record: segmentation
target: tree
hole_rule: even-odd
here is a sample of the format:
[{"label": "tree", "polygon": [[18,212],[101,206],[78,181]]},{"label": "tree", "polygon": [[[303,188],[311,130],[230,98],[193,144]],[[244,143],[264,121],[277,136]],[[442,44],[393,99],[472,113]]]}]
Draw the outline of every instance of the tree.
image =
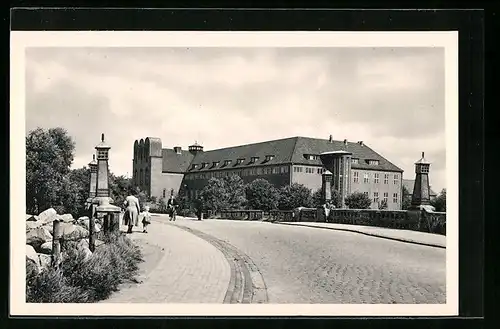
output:
[{"label": "tree", "polygon": [[[110,196],[113,200],[116,206],[120,206],[124,203],[125,199],[130,193],[131,190],[134,190],[133,185],[131,179],[124,176],[123,175],[117,176],[109,172],[109,181],[108,179],[109,186]],[[147,196],[142,192],[138,189],[136,189],[136,192],[139,196],[139,201],[141,205],[147,201]]]},{"label": "tree", "polygon": [[225,190],[225,204],[228,209],[242,209],[247,201],[245,193],[245,185],[242,179],[237,175],[233,175],[229,176],[223,177],[223,181]]},{"label": "tree", "polygon": [[247,207],[250,209],[262,210],[267,211],[272,210],[277,208],[278,204],[279,197],[279,193],[277,189],[270,183],[264,179],[257,179],[246,185],[245,193],[246,191]]},{"label": "tree", "polygon": [[[322,194],[322,190],[321,188],[312,194],[312,203],[314,207],[322,206],[324,202]],[[341,196],[339,192],[335,189],[332,186],[331,193],[331,202],[336,208],[340,208],[342,206],[341,201]]]},{"label": "tree", "polygon": [[370,207],[371,203],[371,199],[366,194],[359,192],[354,192],[346,197],[345,202],[348,208],[353,209],[367,209]]},{"label": "tree", "polygon": [[383,210],[388,208],[387,200],[384,199],[379,205],[378,208],[379,210]]},{"label": "tree", "polygon": [[408,190],[404,185],[402,188],[402,209],[405,210],[409,209],[411,205],[411,204],[412,194],[411,196]]},{"label": "tree", "polygon": [[66,188],[74,188],[65,177],[70,171],[70,167],[73,160],[74,142],[63,128],[53,128],[46,130],[38,128],[29,132],[26,139],[26,208],[29,213],[37,214],[48,208],[53,207],[64,208],[62,195],[69,191],[62,191]]},{"label": "tree", "polygon": [[446,189],[443,189],[437,197],[430,201],[431,205],[435,208],[435,211],[440,212],[446,212]]},{"label": "tree", "polygon": [[226,202],[227,198],[226,193],[226,187],[224,181],[220,179],[216,178],[211,178],[208,182],[206,186],[201,190],[200,196],[204,201],[204,206],[207,210],[211,210],[216,212],[222,209],[226,208]]},{"label": "tree", "polygon": [[[86,212],[85,203],[89,195],[90,185],[90,172],[89,168],[84,167],[80,168],[71,170],[67,176],[67,184],[64,190],[69,195],[63,196],[64,200],[64,204],[67,211],[78,217],[83,215],[87,215]],[[74,198],[70,197],[74,194]]]},{"label": "tree", "polygon": [[298,207],[312,207],[312,199],[311,190],[301,184],[294,183],[291,185],[282,187],[279,191],[279,195],[278,208],[281,210],[291,210]]}]

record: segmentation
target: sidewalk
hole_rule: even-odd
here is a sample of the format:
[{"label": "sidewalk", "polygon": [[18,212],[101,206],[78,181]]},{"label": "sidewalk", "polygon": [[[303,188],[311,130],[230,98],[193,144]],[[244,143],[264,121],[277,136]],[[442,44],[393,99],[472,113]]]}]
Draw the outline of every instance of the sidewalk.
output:
[{"label": "sidewalk", "polygon": [[393,229],[376,227],[342,224],[310,222],[275,222],[284,225],[288,225],[303,226],[317,228],[336,230],[354,232],[376,237],[384,238],[404,242],[440,248],[446,248],[446,236],[442,235],[408,230]]},{"label": "sidewalk", "polygon": [[[224,255],[217,249],[209,243],[194,235],[172,225],[163,224],[155,221],[148,228],[149,234],[142,233],[139,227],[134,227],[134,233],[126,235],[141,248],[144,258],[144,262],[140,264],[140,284],[125,284],[120,286],[120,290],[101,303],[223,303],[225,295],[229,285],[231,273],[229,265]],[[122,230],[127,229],[123,225]]]}]

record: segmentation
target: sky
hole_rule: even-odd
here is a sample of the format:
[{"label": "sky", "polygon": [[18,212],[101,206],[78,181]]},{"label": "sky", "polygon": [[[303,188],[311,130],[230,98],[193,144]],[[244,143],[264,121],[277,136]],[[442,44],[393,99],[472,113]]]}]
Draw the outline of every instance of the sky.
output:
[{"label": "sky", "polygon": [[180,48],[174,47],[120,48],[48,47],[26,49],[26,133],[36,128],[64,127],[73,138],[76,144],[73,168],[81,168],[89,163],[103,132],[111,147],[109,167],[114,174],[132,175],[133,141],[148,137],[161,137],[164,149],[179,146],[185,149],[196,141],[207,150],[275,139],[300,136],[328,139],[331,134],[335,140],[361,141],[404,170],[403,179],[414,179],[414,164],[424,151],[427,160],[431,162],[430,185],[437,192],[446,187],[445,175],[446,159],[444,48],[417,48],[327,48]]}]

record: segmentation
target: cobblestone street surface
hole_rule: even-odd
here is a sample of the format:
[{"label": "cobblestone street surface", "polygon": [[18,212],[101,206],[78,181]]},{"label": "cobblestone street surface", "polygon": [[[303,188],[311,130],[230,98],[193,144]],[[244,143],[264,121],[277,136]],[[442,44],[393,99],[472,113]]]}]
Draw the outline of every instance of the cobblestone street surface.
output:
[{"label": "cobblestone street surface", "polygon": [[278,223],[284,225],[289,225],[304,226],[345,231],[356,232],[368,235],[405,242],[442,248],[446,248],[446,236],[437,234],[432,234],[421,232],[408,230],[394,229],[356,225],[328,223],[302,222],[288,222],[286,223]]},{"label": "cobblestone street surface", "polygon": [[[171,224],[204,233],[237,249],[240,254],[248,256],[263,278],[269,303],[427,303],[445,303],[446,275],[445,249],[395,241],[356,233],[299,226],[281,225],[256,221],[205,220],[199,221],[182,217]],[[166,216],[155,216],[154,229],[162,222],[168,220]]]},{"label": "cobblestone street surface", "polygon": [[231,269],[223,253],[209,243],[195,235],[175,226],[155,223],[149,227],[149,233],[145,234],[140,231],[135,231],[128,236],[142,249],[145,260],[141,265],[141,274],[139,278],[144,282],[140,284],[134,284],[122,285],[118,291],[102,303],[223,303],[228,289],[231,275]]}]

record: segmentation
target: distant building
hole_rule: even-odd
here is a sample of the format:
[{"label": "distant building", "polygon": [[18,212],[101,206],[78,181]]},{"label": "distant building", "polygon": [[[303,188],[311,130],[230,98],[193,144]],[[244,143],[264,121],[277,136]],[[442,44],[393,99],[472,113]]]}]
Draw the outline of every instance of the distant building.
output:
[{"label": "distant building", "polygon": [[[406,189],[408,192],[407,196],[408,195],[411,198],[413,191],[415,180],[403,179],[403,185]],[[430,188],[430,193],[429,195],[431,200],[436,197],[437,197],[437,193]],[[402,196],[405,197],[406,195],[406,194]]]},{"label": "distant building", "polygon": [[379,204],[385,200],[389,209],[401,209],[403,170],[391,163],[362,142],[335,141],[331,139],[319,139],[303,137],[295,137],[205,151],[202,146],[195,143],[185,150],[178,146],[171,149],[164,149],[159,138],[148,137],[134,142],[133,175],[133,183],[152,196],[159,198],[168,198],[171,193],[177,194],[181,186],[185,188],[189,198],[196,198],[211,177],[220,178],[234,174],[240,176],[246,184],[258,178],[264,178],[277,187],[299,183],[309,188],[314,192],[321,188],[323,167],[318,155],[324,152],[342,150],[352,152],[350,182],[350,192],[361,192],[367,194],[372,200],[372,208],[378,208]]}]

